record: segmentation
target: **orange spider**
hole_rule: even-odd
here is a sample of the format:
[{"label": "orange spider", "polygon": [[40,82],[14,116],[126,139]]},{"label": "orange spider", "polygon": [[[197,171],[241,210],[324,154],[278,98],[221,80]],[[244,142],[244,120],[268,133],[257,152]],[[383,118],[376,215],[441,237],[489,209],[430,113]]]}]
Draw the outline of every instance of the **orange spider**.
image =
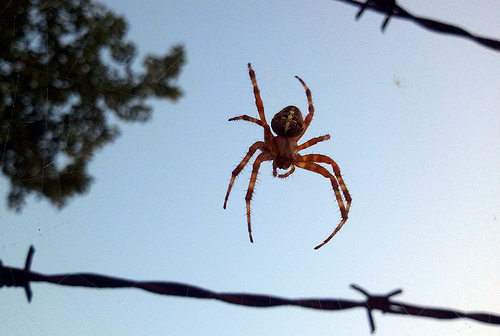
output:
[{"label": "orange spider", "polygon": [[[318,249],[327,243],[342,227],[347,220],[351,202],[351,197],[342,178],[340,169],[336,162],[328,156],[317,154],[300,155],[299,151],[331,138],[329,134],[313,138],[298,146],[297,141],[304,135],[312,120],[314,113],[314,107],[312,101],[311,92],[302,79],[295,76],[303,86],[307,95],[309,113],[304,120],[299,109],[294,106],[287,106],[275,115],[271,122],[271,126],[277,136],[273,135],[265,117],[264,108],[254,71],[249,62],[248,66],[250,78],[252,82],[256,105],[260,119],[244,115],[229,119],[229,121],[238,120],[245,120],[264,127],[264,141],[257,141],[249,148],[248,152],[237,167],[233,171],[226,195],[223,208],[225,209],[235,179],[243,169],[257,150],[261,151],[254,162],[248,189],[245,197],[249,239],[253,243],[250,214],[251,210],[250,205],[254,190],[259,168],[262,162],[273,161],[273,177],[285,178],[291,175],[297,167],[317,173],[330,180],[340,209],[342,219],[331,235],[322,243],[314,248]],[[318,163],[328,164],[332,166],[334,175]],[[278,175],[277,168],[289,171]],[[341,188],[346,205],[340,192]]]}]

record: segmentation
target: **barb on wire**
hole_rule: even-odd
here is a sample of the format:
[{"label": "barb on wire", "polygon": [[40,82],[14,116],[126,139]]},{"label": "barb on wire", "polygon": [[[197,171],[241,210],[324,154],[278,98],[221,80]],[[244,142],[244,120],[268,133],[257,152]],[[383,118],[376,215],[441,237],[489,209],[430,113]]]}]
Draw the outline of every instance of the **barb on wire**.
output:
[{"label": "barb on wire", "polygon": [[402,293],[402,289],[398,289],[393,291],[386,295],[382,296],[375,296],[370,294],[362,288],[356,285],[352,284],[350,287],[364,294],[367,298],[366,302],[365,302],[367,310],[368,316],[372,334],[375,330],[375,326],[372,314],[372,309],[378,309],[385,312],[390,311],[391,307],[390,297],[398,294]]},{"label": "barb on wire", "polygon": [[219,293],[191,285],[173,282],[155,281],[136,281],[89,273],[77,273],[54,275],[44,275],[30,270],[34,252],[33,245],[29,250],[24,269],[3,266],[0,260],[0,288],[4,286],[24,287],[28,300],[32,300],[31,282],[46,282],[58,285],[98,288],[139,288],[157,294],[205,299],[214,299],[238,305],[257,307],[272,307],[289,305],[321,310],[340,310],[359,307],[367,309],[371,332],[375,332],[375,326],[372,314],[372,310],[378,310],[385,313],[400,314],[441,319],[467,318],[486,323],[500,325],[500,316],[489,313],[466,313],[449,309],[417,306],[391,300],[392,296],[402,293],[401,288],[384,295],[373,295],[364,289],[356,285],[351,285],[352,288],[362,293],[367,297],[364,301],[356,301],[344,299],[328,298],[318,298],[290,299],[268,295],[241,293]]},{"label": "barb on wire", "polygon": [[403,19],[409,20],[427,29],[440,33],[455,35],[470,39],[487,47],[500,51],[500,41],[493,39],[475,35],[457,26],[425,18],[415,16],[396,4],[396,0],[368,0],[364,2],[356,0],[338,0],[360,7],[356,17],[358,20],[366,8],[382,13],[386,15],[384,22],[382,23],[381,30],[384,31],[388,23],[389,19],[393,16]]}]

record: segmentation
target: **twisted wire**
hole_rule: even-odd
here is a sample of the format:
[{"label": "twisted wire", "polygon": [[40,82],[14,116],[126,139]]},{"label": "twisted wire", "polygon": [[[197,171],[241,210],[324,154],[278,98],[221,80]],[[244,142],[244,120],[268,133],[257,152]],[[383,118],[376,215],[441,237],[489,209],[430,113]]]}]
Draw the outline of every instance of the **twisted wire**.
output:
[{"label": "twisted wire", "polygon": [[386,19],[381,26],[383,32],[390,18],[393,17],[409,20],[425,28],[438,33],[449,34],[458,36],[470,39],[484,46],[500,51],[500,41],[490,38],[479,36],[471,33],[466,30],[454,25],[427,18],[415,16],[396,4],[395,0],[370,0],[363,2],[355,0],[336,0],[360,7],[360,9],[356,17],[357,20],[366,9],[370,9],[386,15]]},{"label": "twisted wire", "polygon": [[139,288],[156,294],[203,299],[212,299],[238,305],[257,307],[261,308],[283,306],[296,306],[304,308],[335,311],[359,307],[366,309],[372,333],[376,330],[372,314],[373,309],[386,313],[442,319],[449,319],[466,318],[490,324],[500,325],[500,316],[491,313],[475,312],[465,312],[444,308],[419,306],[391,300],[393,296],[402,293],[401,288],[384,295],[373,295],[364,289],[356,285],[351,285],[352,288],[365,295],[366,299],[361,301],[333,298],[314,298],[292,299],[269,295],[242,293],[220,293],[192,285],[175,282],[159,281],[138,281],[90,273],[78,273],[47,275],[31,271],[30,269],[35,249],[31,246],[28,253],[24,269],[12,267],[4,267],[0,260],[0,287],[24,287],[29,303],[32,298],[31,282],[45,282],[65,286],[72,286],[96,288]]}]

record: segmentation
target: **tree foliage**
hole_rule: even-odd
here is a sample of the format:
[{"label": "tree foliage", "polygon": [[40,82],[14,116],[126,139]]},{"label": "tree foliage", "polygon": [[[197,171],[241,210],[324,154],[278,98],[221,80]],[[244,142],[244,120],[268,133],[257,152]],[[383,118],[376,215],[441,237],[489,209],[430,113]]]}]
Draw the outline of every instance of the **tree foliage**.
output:
[{"label": "tree foliage", "polygon": [[92,0],[16,0],[3,2],[0,8],[0,167],[4,176],[10,181],[8,204],[11,209],[21,210],[29,192],[45,198],[58,207],[63,207],[70,197],[87,191],[93,178],[87,173],[87,166],[95,151],[115,139],[118,134],[118,127],[109,120],[113,113],[119,120],[147,122],[151,115],[151,109],[146,103],[147,97],[165,98],[175,101],[181,96],[181,90],[174,83],[184,63],[184,54],[182,46],[174,46],[166,56],[147,56],[143,62],[144,70],[139,73],[132,68],[136,54],[134,45],[124,39],[127,29],[126,20]]}]

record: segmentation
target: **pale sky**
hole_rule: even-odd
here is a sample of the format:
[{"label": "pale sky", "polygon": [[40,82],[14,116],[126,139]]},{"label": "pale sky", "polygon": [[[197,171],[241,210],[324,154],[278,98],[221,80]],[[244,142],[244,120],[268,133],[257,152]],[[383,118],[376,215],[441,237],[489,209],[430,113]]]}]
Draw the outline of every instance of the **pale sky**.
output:
[{"label": "pale sky", "polygon": [[[21,215],[6,210],[7,180],[0,177],[0,258],[5,265],[22,267],[30,244],[36,247],[32,270],[43,273],[91,272],[133,279],[182,282],[221,292],[246,292],[297,298],[320,297],[359,299],[364,298],[348,287],[352,282],[380,295],[401,287],[405,291],[394,299],[421,305],[500,313],[500,53],[465,39],[432,33],[408,21],[391,20],[384,34],[379,31],[383,16],[367,10],[359,21],[355,21],[356,8],[338,1],[153,1],[107,0],[102,2],[130,22],[128,38],[137,44],[141,57],[149,53],[164,54],[175,44],[184,44],[188,60],[177,82],[185,93],[179,102],[154,101],[153,119],[145,124],[120,124],[122,136],[96,154],[88,170],[96,178],[87,195],[73,199],[60,212],[44,201],[31,196]],[[369,326],[364,309],[328,313],[293,307],[259,309],[232,305],[216,301],[160,296],[133,289],[102,290],[73,288],[33,283],[33,301],[28,305],[23,289],[0,288],[0,331],[10,335],[369,335]],[[293,76],[299,75],[311,89],[316,113],[304,140],[329,133],[332,139],[303,151],[331,156],[339,165],[353,199],[349,219],[341,231],[323,248],[314,250],[334,229],[341,217],[329,181],[317,174],[299,169],[286,180],[272,178],[272,164],[262,164],[252,206],[253,244],[248,239],[244,200],[251,169],[247,168],[236,181],[225,211],[222,207],[231,172],[253,143],[263,138],[261,127],[247,122],[227,122],[228,118],[244,114],[258,117],[246,63],[251,62],[255,70],[268,120],[286,105],[294,105],[307,112],[307,102],[303,88]],[[412,13],[456,24],[479,35],[500,39],[500,2],[493,0],[467,2],[422,0],[397,2]],[[377,335],[493,336],[499,334],[499,327],[463,319],[447,321],[374,313]]]}]

